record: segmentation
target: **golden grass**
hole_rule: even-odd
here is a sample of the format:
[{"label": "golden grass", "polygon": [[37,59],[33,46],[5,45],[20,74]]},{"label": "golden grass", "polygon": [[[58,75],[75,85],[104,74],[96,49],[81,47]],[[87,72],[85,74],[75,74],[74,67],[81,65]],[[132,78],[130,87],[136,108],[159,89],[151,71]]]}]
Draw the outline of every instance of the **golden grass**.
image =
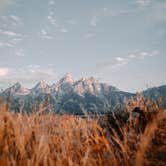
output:
[{"label": "golden grass", "polygon": [[[130,117],[130,124],[126,123],[119,128],[124,138],[120,137],[115,128],[110,127],[112,132],[110,132],[106,127],[101,127],[99,121],[90,118],[84,119],[70,115],[56,115],[52,113],[36,112],[30,115],[18,113],[13,113],[9,111],[5,104],[1,104],[0,109],[0,166],[76,166],[114,166],[123,165],[127,166],[132,165],[140,166],[145,165],[166,165],[165,160],[161,159],[156,156],[155,160],[147,155],[158,150],[163,154],[166,154],[166,145],[164,141],[166,137],[166,127],[165,123],[166,117],[166,112],[160,107],[160,103],[153,103],[148,100],[138,96],[137,99],[131,100],[130,103],[125,110],[131,110],[135,107],[138,106],[145,111],[145,116],[147,120],[147,124],[144,131],[140,132],[139,127],[142,125],[137,120]],[[158,144],[158,146],[153,144],[154,139]],[[157,130],[159,133],[155,135]],[[156,138],[160,137],[160,141]],[[112,125],[108,123],[107,125]]]}]

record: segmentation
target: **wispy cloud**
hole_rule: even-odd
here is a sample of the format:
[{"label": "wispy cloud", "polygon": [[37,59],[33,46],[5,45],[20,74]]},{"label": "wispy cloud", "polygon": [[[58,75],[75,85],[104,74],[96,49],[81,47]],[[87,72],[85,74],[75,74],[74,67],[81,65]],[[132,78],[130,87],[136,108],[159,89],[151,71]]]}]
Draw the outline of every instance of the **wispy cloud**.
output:
[{"label": "wispy cloud", "polygon": [[14,36],[20,35],[12,31],[7,31],[0,29],[0,34],[3,35],[11,37],[16,37]]},{"label": "wispy cloud", "polygon": [[57,22],[56,18],[53,14],[49,14],[47,17],[49,23],[54,26],[57,26]]},{"label": "wispy cloud", "polygon": [[39,33],[39,37],[43,39],[52,39],[53,37],[49,35],[47,31],[44,29],[42,29]]},{"label": "wispy cloud", "polygon": [[19,33],[22,32],[18,29],[21,28],[23,24],[24,25],[22,20],[19,16],[12,14],[8,14],[10,15],[0,15],[0,37],[1,35],[0,42],[0,47],[3,48],[8,47],[12,48],[16,47],[17,44],[21,42],[24,38],[28,37],[27,35]]},{"label": "wispy cloud", "polygon": [[0,45],[1,49],[3,47],[14,47],[26,37],[28,36],[24,35],[23,35],[10,30],[6,30],[0,29],[0,37],[1,35],[0,41]]},{"label": "wispy cloud", "polygon": [[13,43],[9,42],[0,41],[0,48],[7,47],[14,47],[15,45]]},{"label": "wispy cloud", "polygon": [[128,54],[127,56],[121,57],[120,56],[116,57],[110,62],[106,62],[97,64],[97,67],[104,68],[109,68],[114,69],[122,67],[132,62],[136,62],[142,60],[143,60],[148,57],[152,57],[157,56],[160,54],[158,51],[154,51],[150,52],[141,52]]},{"label": "wispy cloud", "polygon": [[60,28],[59,31],[63,33],[67,33],[69,31],[65,28]]},{"label": "wispy cloud", "polygon": [[55,12],[55,1],[54,0],[50,0],[48,3],[48,8],[49,14],[48,12],[47,19],[48,23],[52,25],[53,26],[58,26],[56,17]]},{"label": "wispy cloud", "polygon": [[24,38],[15,37],[17,38],[12,38],[10,41],[11,44],[15,45],[22,41],[23,39]]},{"label": "wispy cloud", "polygon": [[[54,10],[50,9],[49,14],[47,17],[47,20],[49,24],[50,24],[60,32],[65,33],[69,32],[68,31],[68,29],[64,27],[64,26],[59,23],[58,22],[56,18]],[[74,23],[75,22],[70,22],[70,24]]]},{"label": "wispy cloud", "polygon": [[0,46],[1,48],[5,47],[9,47],[14,48],[17,44],[23,40],[23,38],[12,38],[8,40],[2,40],[1,38],[0,42]]},{"label": "wispy cloud", "polygon": [[28,66],[17,68],[0,68],[0,77],[1,87],[5,87],[13,84],[14,83],[19,81],[20,82],[28,86],[31,86],[37,82],[42,80],[51,81],[55,81],[57,76],[53,66],[49,65],[43,67],[39,65],[28,65]]},{"label": "wispy cloud", "polygon": [[4,28],[14,28],[23,26],[24,24],[22,20],[19,16],[14,15],[10,14],[12,15],[1,15],[0,18],[0,26]]},{"label": "wispy cloud", "polygon": [[[65,23],[65,20],[63,25],[62,22],[61,22],[57,19],[56,12],[56,7],[55,9],[56,5],[55,7],[56,4],[54,0],[50,0],[48,3],[48,14],[46,18],[46,25],[44,25],[43,29],[46,29],[46,27],[49,27],[49,31],[53,34],[55,34],[57,32],[66,33],[68,32],[68,28],[66,28],[64,24],[68,22],[68,24],[72,25],[76,24],[76,21],[74,20],[69,20],[66,22]],[[50,36],[46,35],[48,34],[45,34],[49,32],[46,32],[46,30],[42,32],[44,38],[50,39]]]},{"label": "wispy cloud", "polygon": [[19,26],[23,25],[23,22],[19,16],[13,15],[9,15],[9,17],[11,20],[11,24],[15,26]]},{"label": "wispy cloud", "polygon": [[27,37],[29,36],[19,33],[18,33],[12,30],[8,30],[0,29],[0,33],[1,37],[3,36],[8,37],[12,37],[17,38],[21,37],[19,38],[23,37]]}]

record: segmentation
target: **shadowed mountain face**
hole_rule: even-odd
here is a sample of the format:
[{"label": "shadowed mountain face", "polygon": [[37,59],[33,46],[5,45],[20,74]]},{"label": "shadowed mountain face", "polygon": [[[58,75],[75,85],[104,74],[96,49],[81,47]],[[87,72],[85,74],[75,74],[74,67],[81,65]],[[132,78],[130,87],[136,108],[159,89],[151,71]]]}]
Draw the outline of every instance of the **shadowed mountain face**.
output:
[{"label": "shadowed mountain face", "polygon": [[142,92],[144,96],[145,96],[155,101],[156,101],[161,97],[162,97],[164,101],[163,102],[163,107],[166,108],[166,85],[162,85],[164,86],[150,88],[145,91]]},{"label": "shadowed mountain face", "polygon": [[[110,109],[115,110],[124,104],[124,98],[128,99],[136,95],[131,93],[121,91],[114,87],[103,83],[101,83],[92,77],[88,78],[83,78],[79,80],[75,81],[70,74],[68,74],[56,83],[51,86],[47,85],[44,81],[39,82],[34,88],[30,89],[23,88],[21,84],[17,83],[11,87],[7,89],[1,94],[4,100],[9,99],[11,104],[11,109],[17,112],[21,111],[26,112],[33,112],[34,107],[39,108],[39,104],[43,101],[43,104],[49,105],[49,108],[55,112],[58,113],[78,114],[91,113],[95,112],[99,114],[108,112]],[[144,95],[156,101],[161,95],[166,100],[166,85],[161,87],[149,89],[143,92],[143,96]],[[166,106],[166,101],[164,101],[164,106]]]}]

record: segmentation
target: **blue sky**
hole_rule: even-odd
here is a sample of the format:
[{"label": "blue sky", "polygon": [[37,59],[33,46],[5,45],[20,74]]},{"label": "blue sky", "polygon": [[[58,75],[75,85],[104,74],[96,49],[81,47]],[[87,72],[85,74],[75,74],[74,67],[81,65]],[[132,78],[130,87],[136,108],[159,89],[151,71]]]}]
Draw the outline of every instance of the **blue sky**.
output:
[{"label": "blue sky", "polygon": [[6,87],[18,81],[24,85],[30,87],[40,80],[45,80],[50,84],[57,81],[61,77],[67,73],[71,73],[75,79],[86,77],[93,76],[101,81],[115,86],[123,90],[130,91],[136,91],[144,89],[148,87],[166,84],[166,64],[165,66],[166,58],[166,0],[90,0],[26,0],[0,0],[0,87]]}]

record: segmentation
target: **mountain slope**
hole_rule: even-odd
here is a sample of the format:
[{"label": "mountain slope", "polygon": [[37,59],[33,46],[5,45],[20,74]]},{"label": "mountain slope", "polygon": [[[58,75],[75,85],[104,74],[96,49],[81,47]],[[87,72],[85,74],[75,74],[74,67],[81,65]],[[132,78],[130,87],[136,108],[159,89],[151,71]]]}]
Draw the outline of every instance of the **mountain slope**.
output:
[{"label": "mountain slope", "polygon": [[163,105],[165,109],[166,107],[166,85],[164,85],[162,86],[150,88],[142,92],[144,96],[145,96],[151,99],[156,101],[161,97],[162,97],[164,101],[163,100]]},{"label": "mountain slope", "polygon": [[[111,110],[116,110],[124,104],[124,99],[126,98],[128,99],[135,96],[135,94],[121,91],[113,86],[108,85],[104,83],[100,83],[99,81],[92,77],[88,78],[83,78],[79,80],[75,81],[69,73],[59,81],[51,86],[47,85],[44,81],[39,82],[36,86],[31,89],[25,89],[22,85],[18,83],[4,91],[2,94],[4,100],[8,99],[10,93],[10,97],[11,109],[14,111],[33,112],[34,108],[39,109],[40,103],[44,101],[44,105],[46,100],[47,103],[54,112],[59,113],[79,114],[90,113],[95,112],[99,114],[101,113],[105,113]],[[143,95],[148,97],[154,100],[158,100],[159,96],[163,96],[164,100],[164,105],[166,108],[166,86],[160,86],[162,87],[152,88],[142,92]]]},{"label": "mountain slope", "polygon": [[35,94],[33,95],[45,93],[50,93],[50,88],[46,83],[46,82],[42,80],[42,81],[39,82],[36,86],[31,89],[31,93]]},{"label": "mountain slope", "polygon": [[26,95],[30,93],[30,91],[26,88],[25,88],[18,82],[11,87],[7,89],[2,93],[6,95],[12,95],[10,96],[17,95]]}]

